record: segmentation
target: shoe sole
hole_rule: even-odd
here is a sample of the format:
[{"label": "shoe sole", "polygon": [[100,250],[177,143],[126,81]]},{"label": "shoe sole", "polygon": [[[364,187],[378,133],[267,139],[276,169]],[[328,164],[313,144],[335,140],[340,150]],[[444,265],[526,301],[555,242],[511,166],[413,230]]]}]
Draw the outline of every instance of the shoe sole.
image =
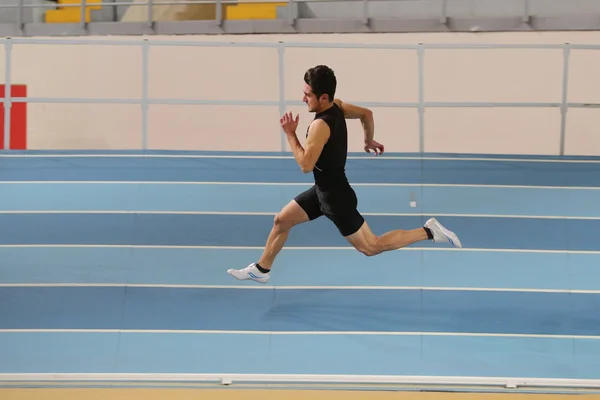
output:
[{"label": "shoe sole", "polygon": [[250,276],[246,278],[241,278],[233,274],[232,271],[236,271],[234,270],[228,270],[227,273],[231,276],[240,281],[250,280],[263,284],[267,283],[269,279],[263,280],[265,281],[259,279],[261,278],[254,278]]}]

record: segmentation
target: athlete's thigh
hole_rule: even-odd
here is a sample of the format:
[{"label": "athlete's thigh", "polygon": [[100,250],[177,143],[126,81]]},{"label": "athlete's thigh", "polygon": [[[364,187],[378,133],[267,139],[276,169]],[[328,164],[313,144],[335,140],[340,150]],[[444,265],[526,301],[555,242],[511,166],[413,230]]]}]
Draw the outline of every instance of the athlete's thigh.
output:
[{"label": "athlete's thigh", "polygon": [[351,236],[358,232],[365,223],[364,219],[357,208],[358,201],[355,193],[352,188],[348,187],[325,195],[321,195],[321,205],[325,215],[333,222],[342,236],[347,237]]},{"label": "athlete's thigh", "polygon": [[334,210],[325,214],[334,224],[342,236],[346,238],[346,239],[362,235],[362,230],[366,222],[364,218],[357,209],[338,211]]},{"label": "athlete's thigh", "polygon": [[345,239],[356,249],[360,251],[367,251],[373,247],[377,239],[376,235],[372,232],[367,222],[363,218],[363,222],[359,229],[349,235],[345,236]]},{"label": "athlete's thigh", "polygon": [[301,207],[295,199],[293,199],[285,205],[275,216],[275,224],[288,229],[296,225],[306,222],[310,220],[309,216],[305,210]]},{"label": "athlete's thigh", "polygon": [[294,197],[294,198],[286,207],[291,214],[292,212],[303,220],[313,220],[323,215],[321,210],[320,201],[315,186],[312,187]]}]

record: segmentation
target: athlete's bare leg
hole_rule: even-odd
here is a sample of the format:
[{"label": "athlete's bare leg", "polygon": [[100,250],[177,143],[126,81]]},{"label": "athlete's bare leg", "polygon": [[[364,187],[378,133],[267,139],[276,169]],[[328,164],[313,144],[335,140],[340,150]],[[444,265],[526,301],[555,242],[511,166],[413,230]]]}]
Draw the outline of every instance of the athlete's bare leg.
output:
[{"label": "athlete's bare leg", "polygon": [[309,221],[309,217],[306,213],[295,200],[292,200],[275,216],[273,225],[261,257],[257,263],[252,263],[246,267],[241,269],[229,269],[227,272],[232,276],[239,280],[246,280],[250,279],[262,283],[267,283],[270,277],[270,271],[276,257],[279,253],[287,240],[290,230],[297,225]]},{"label": "athlete's bare leg", "polygon": [[295,200],[292,200],[275,216],[273,226],[267,240],[265,248],[261,257],[258,262],[262,269],[270,270],[276,257],[283,247],[288,237],[291,228],[297,225],[308,221],[309,219],[306,213],[298,204]]},{"label": "athlete's bare leg", "polygon": [[[399,249],[420,241],[431,240],[435,242],[448,242],[457,247],[462,247],[461,242],[455,234],[442,226],[438,221],[432,218],[428,220],[424,227],[410,230],[393,230],[378,236],[372,232],[366,221],[363,224],[359,230],[353,234],[346,237],[349,243],[353,245],[360,252],[368,256],[373,256],[385,252]],[[427,235],[429,230],[431,236]]]},{"label": "athlete's bare leg", "polygon": [[410,230],[395,230],[387,232],[380,236],[375,235],[371,230],[366,220],[359,230],[353,234],[346,237],[349,243],[353,245],[358,251],[368,256],[373,256],[386,251],[396,250],[416,242],[427,240],[428,238],[427,232],[422,228]]}]

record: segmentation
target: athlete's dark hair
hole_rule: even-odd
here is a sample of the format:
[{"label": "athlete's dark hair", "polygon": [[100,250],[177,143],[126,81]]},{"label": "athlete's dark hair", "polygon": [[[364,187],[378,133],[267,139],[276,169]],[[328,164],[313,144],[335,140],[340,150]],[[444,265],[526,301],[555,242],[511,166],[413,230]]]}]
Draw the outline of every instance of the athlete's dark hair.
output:
[{"label": "athlete's dark hair", "polygon": [[330,102],[334,100],[337,82],[335,75],[333,70],[327,66],[323,65],[318,65],[307,70],[304,76],[304,81],[311,86],[313,92],[318,98],[324,94],[327,94]]}]

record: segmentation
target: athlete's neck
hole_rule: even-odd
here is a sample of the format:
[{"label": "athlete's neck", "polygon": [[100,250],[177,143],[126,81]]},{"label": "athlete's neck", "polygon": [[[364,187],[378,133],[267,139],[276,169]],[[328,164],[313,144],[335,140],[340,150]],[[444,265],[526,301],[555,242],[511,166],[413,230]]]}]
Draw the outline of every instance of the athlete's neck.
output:
[{"label": "athlete's neck", "polygon": [[320,113],[324,112],[330,108],[333,107],[334,103],[335,102],[332,102],[327,104],[322,108],[320,108],[317,112],[316,110],[316,114],[320,114]]}]

